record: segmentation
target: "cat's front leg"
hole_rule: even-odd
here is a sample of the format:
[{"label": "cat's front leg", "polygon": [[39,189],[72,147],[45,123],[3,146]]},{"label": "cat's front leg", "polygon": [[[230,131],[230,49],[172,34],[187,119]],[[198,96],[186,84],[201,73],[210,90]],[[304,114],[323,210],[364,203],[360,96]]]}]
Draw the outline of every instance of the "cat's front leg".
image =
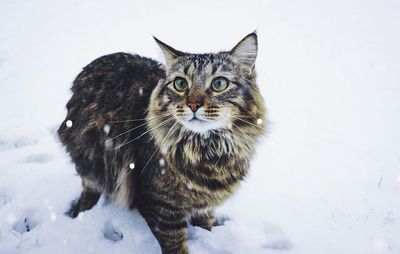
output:
[{"label": "cat's front leg", "polygon": [[163,254],[189,254],[189,251],[186,240],[187,238],[187,225],[185,213],[183,211],[175,210],[177,211],[172,211],[168,209],[158,208],[143,208],[139,210],[140,212],[145,219],[151,230],[158,241],[160,245]]}]

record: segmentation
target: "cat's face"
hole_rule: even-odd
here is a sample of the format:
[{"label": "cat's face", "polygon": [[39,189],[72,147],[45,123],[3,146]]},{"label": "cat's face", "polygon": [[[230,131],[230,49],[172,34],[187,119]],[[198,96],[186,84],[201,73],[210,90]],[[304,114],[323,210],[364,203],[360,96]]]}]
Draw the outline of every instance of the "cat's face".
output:
[{"label": "cat's face", "polygon": [[262,116],[264,111],[261,97],[255,82],[255,73],[254,66],[257,54],[257,37],[254,33],[247,36],[230,51],[211,54],[188,54],[176,50],[156,39],[162,50],[166,59],[166,78],[159,83],[152,96],[151,109],[153,115],[162,115],[172,116],[174,120],[190,132],[203,134],[213,130],[230,129],[237,125],[243,125],[244,121],[250,121],[257,125],[257,120]]}]

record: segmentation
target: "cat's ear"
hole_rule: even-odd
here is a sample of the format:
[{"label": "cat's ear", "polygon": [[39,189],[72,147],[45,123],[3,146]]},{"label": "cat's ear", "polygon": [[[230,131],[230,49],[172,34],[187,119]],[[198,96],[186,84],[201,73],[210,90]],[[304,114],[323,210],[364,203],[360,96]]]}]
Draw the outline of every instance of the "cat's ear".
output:
[{"label": "cat's ear", "polygon": [[182,52],[175,49],[161,41],[155,37],[153,36],[154,39],[159,46],[162,51],[165,58],[166,63],[167,67],[171,66],[172,63],[178,58],[185,55],[186,54]]},{"label": "cat's ear", "polygon": [[245,37],[229,52],[238,62],[248,66],[252,68],[255,64],[256,59],[258,50],[257,36],[255,32],[253,32]]}]

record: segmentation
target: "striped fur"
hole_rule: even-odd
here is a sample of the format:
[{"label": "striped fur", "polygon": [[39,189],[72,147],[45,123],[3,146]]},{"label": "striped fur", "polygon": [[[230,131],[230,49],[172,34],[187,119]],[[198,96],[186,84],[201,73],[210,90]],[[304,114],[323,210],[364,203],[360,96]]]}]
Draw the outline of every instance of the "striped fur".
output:
[{"label": "striped fur", "polygon": [[[101,57],[85,67],[75,80],[72,89],[73,95],[67,105],[68,115],[57,132],[71,157],[82,180],[83,189],[80,200],[73,204],[67,214],[72,217],[94,206],[102,193],[124,207],[138,210],[144,217],[161,246],[162,253],[189,253],[186,241],[187,222],[211,230],[214,223],[213,209],[233,194],[247,173],[257,140],[265,131],[265,108],[256,84],[255,61],[257,50],[257,38],[254,33],[247,36],[229,52],[202,54],[191,54],[178,51],[156,39],[166,58],[166,67],[151,59],[124,53],[118,53]],[[214,79],[221,76],[230,81],[225,91],[215,92],[211,85]],[[188,89],[182,93],[173,88],[176,77],[181,77],[188,81]],[[201,106],[195,114],[187,105],[194,101],[201,101]],[[204,121],[187,120],[194,114]]]}]

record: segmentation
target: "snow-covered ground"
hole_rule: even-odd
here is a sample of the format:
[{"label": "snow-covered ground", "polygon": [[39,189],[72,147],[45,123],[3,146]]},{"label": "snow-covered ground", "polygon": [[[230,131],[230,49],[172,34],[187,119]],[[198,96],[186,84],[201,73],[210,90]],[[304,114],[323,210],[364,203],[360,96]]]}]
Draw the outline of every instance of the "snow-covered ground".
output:
[{"label": "snow-covered ground", "polygon": [[258,81],[267,103],[272,124],[270,133],[260,145],[249,177],[237,194],[218,211],[232,219],[211,232],[191,227],[189,245],[192,253],[232,253],[349,254],[400,253],[400,2],[395,0],[280,1],[121,1],[91,0],[36,1],[2,0],[0,4],[0,253],[160,253],[158,245],[141,216],[109,204],[102,199],[96,207],[74,220],[63,215],[70,202],[80,194],[81,186],[68,157],[53,134],[65,115],[65,105],[70,95],[71,82],[84,65],[102,55],[119,51],[133,52],[162,60],[161,53],[150,35],[155,35],[178,49],[199,52],[229,49],[245,35],[257,28],[259,36]]}]

